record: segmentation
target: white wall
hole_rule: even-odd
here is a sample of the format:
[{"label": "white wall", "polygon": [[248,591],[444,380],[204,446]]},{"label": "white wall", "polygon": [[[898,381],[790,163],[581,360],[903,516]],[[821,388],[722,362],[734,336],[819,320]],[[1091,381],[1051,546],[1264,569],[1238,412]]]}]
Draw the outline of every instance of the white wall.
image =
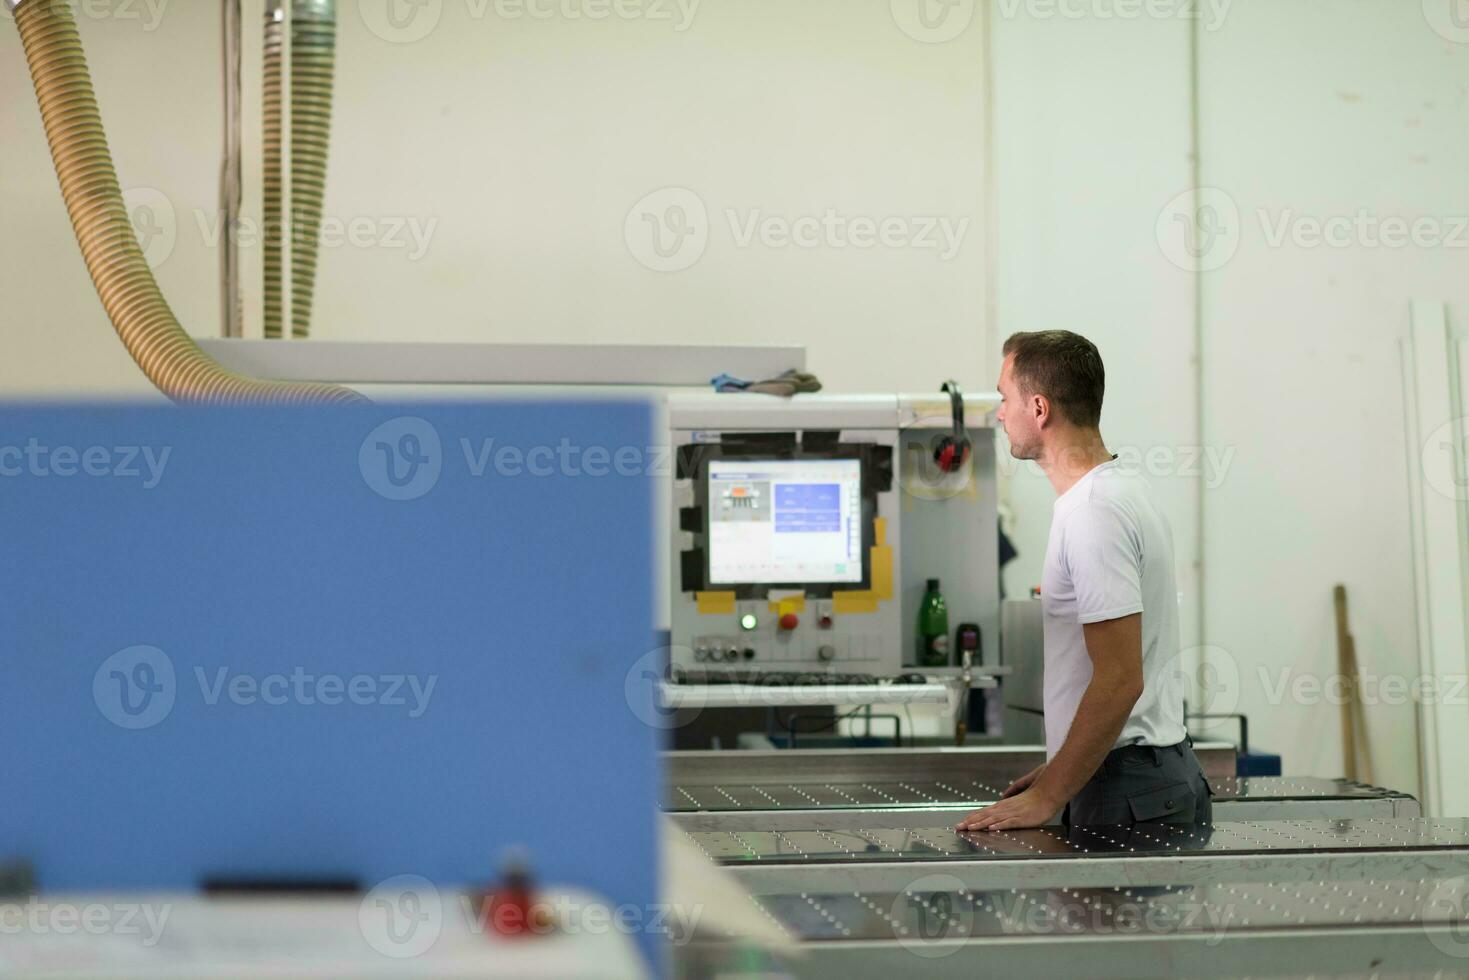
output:
[{"label": "white wall", "polygon": [[[1228,480],[1206,500],[1207,619],[1211,638],[1239,662],[1242,696],[1261,743],[1284,752],[1292,772],[1338,772],[1341,723],[1336,706],[1287,696],[1278,706],[1268,697],[1259,672],[1329,675],[1337,664],[1330,588],[1339,581],[1348,587],[1362,671],[1414,677],[1417,669],[1406,467],[1419,461],[1405,444],[1396,342],[1413,298],[1448,300],[1459,323],[1469,314],[1469,207],[1469,43],[1454,43],[1432,30],[1422,4],[1389,0],[1237,2],[1224,29],[1205,38],[1201,53],[1204,183],[1223,190],[1240,210],[1238,254],[1204,278],[1206,427],[1209,442],[1238,449]],[[1375,247],[1364,238],[1343,247],[1269,241],[1258,212],[1276,228],[1283,219],[1354,217],[1362,208],[1374,219],[1458,218],[1457,247]],[[1413,706],[1378,704],[1367,714],[1379,780],[1407,789],[1417,781]]]},{"label": "white wall", "polygon": [[[882,4],[751,2],[618,4],[641,15],[602,19],[516,16],[526,5],[450,0],[420,8],[440,17],[391,29],[377,0],[341,4],[341,53],[328,217],[363,229],[359,243],[324,249],[320,267],[316,337],[335,339],[764,343],[802,342],[832,390],[934,388],[950,374],[976,385],[989,381],[985,364],[986,263],[983,16],[952,21],[942,44]],[[220,133],[218,4],[172,2],[154,32],[117,18],[81,22],[123,183],[162,189],[177,213],[178,245],[158,269],[162,284],[188,330],[218,336],[217,250],[212,246]],[[0,111],[7,166],[0,169],[0,204],[9,233],[0,248],[0,288],[15,322],[0,381],[9,390],[146,390],[113,338],[85,278],[55,186],[17,37],[9,26],[0,31],[0,56],[16,93]],[[630,213],[643,197],[665,187],[694,192],[657,197],[645,208],[658,217],[670,203],[706,210],[707,243],[674,255],[675,272],[647,268],[649,229]],[[845,226],[810,247],[737,241],[729,220],[824,218],[829,208]]]},{"label": "white wall", "polygon": [[[1063,328],[1087,335],[1101,350],[1109,374],[1102,424],[1109,446],[1132,460],[1163,452],[1176,463],[1156,468],[1156,484],[1173,525],[1185,639],[1196,634],[1197,606],[1195,481],[1187,475],[1187,447],[1197,444],[1194,408],[1194,280],[1166,260],[1154,233],[1161,202],[1190,187],[1189,25],[1181,20],[1054,16],[1055,6],[995,2],[993,14],[998,243],[996,265],[999,337],[1018,331]],[[1007,491],[1020,558],[1006,570],[1007,593],[1016,598],[1038,585],[1055,493],[1037,467],[1008,462],[1013,478]]]},{"label": "white wall", "polygon": [[[341,216],[405,216],[436,228],[422,257],[414,262],[402,250],[345,248],[328,252],[321,265],[320,337],[361,339],[417,337],[452,340],[804,343],[824,379],[835,389],[935,388],[948,371],[979,378],[985,294],[983,28],[978,19],[948,44],[923,44],[903,32],[885,4],[759,0],[662,6],[671,19],[542,20],[449,0],[435,29],[417,43],[386,42],[361,16],[342,16],[340,100],[327,211]],[[964,233],[958,248],[846,247],[840,236],[813,248],[739,244],[726,210],[746,223],[753,214],[791,220],[832,210],[845,219],[893,219],[915,232],[925,217],[943,217]],[[647,208],[657,218],[668,205],[684,206],[691,226],[708,234],[701,255],[696,237],[659,272],[644,266],[652,229],[630,213],[646,194],[663,191]]]}]

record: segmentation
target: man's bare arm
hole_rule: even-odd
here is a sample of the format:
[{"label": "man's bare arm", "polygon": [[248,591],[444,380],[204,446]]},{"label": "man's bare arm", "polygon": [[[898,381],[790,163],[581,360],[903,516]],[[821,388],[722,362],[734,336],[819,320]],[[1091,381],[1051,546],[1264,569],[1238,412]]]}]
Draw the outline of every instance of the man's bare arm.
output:
[{"label": "man's bare arm", "polygon": [[1083,626],[1085,645],[1092,664],[1093,674],[1064,743],[1037,783],[1050,797],[1066,801],[1074,797],[1094,774],[1114,745],[1143,690],[1141,654],[1141,617],[1139,613],[1122,618]]},{"label": "man's bare arm", "polygon": [[1050,820],[1086,784],[1113,747],[1143,690],[1141,655],[1141,613],[1083,626],[1084,640],[1094,673],[1078,707],[1064,744],[1028,790],[970,814],[957,827],[962,830],[1007,829],[1040,825]]}]

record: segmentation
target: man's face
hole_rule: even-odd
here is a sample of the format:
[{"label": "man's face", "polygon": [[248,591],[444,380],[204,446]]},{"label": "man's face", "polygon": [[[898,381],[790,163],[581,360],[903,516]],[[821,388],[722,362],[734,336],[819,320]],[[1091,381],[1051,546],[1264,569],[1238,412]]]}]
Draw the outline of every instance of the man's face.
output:
[{"label": "man's face", "polygon": [[1038,459],[1042,446],[1039,430],[1032,407],[1017,386],[1013,373],[1013,356],[1007,356],[1004,360],[998,385],[1001,401],[997,416],[1007,436],[1012,456],[1018,459]]}]

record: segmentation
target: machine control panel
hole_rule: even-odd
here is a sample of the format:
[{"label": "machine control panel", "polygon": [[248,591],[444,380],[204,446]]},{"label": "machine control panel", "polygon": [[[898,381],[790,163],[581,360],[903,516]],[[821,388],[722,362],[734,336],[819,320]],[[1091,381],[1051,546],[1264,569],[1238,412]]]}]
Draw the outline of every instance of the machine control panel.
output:
[{"label": "machine control panel", "polygon": [[754,671],[829,676],[863,673],[891,678],[916,661],[916,612],[927,579],[942,578],[954,622],[973,622],[992,635],[998,620],[998,566],[974,556],[998,555],[993,441],[980,437],[999,396],[968,396],[973,449],[964,471],[934,476],[933,447],[954,429],[953,401],[946,392],[926,395],[800,395],[786,401],[699,394],[669,396],[668,415],[674,466],[668,503],[671,666],[687,672]]},{"label": "machine control panel", "polygon": [[877,635],[841,634],[820,638],[814,636],[796,639],[778,637],[724,634],[711,634],[696,637],[692,647],[693,660],[698,663],[737,663],[782,664],[806,662],[815,664],[857,661],[876,661],[882,659],[883,638]]},{"label": "machine control panel", "polygon": [[733,614],[703,617],[707,632],[698,634],[691,645],[693,662],[700,664],[780,665],[801,664],[819,665],[881,660],[889,643],[880,632],[861,630],[861,618],[844,619],[834,614],[831,600],[787,596],[784,601],[744,600],[737,603]]}]

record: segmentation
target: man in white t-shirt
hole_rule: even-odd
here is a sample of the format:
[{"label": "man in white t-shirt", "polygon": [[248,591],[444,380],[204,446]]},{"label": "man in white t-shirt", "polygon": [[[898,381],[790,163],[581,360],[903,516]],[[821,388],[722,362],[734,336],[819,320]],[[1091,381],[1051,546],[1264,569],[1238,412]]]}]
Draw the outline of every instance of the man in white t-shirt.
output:
[{"label": "man in white t-shirt", "polygon": [[1212,817],[1210,791],[1185,733],[1177,597],[1171,527],[1144,479],[1120,468],[1098,432],[1106,377],[1099,351],[1090,341],[1066,330],[1016,334],[1006,341],[999,388],[1002,399],[998,414],[1016,458],[1036,460],[1057,493],[1041,586],[1044,629],[1044,714],[1048,761],[1007,788],[999,802],[971,813],[958,824],[958,830],[1002,830],[1045,825],[1065,808],[1065,822],[1073,826],[1149,823],[1208,823]]}]

